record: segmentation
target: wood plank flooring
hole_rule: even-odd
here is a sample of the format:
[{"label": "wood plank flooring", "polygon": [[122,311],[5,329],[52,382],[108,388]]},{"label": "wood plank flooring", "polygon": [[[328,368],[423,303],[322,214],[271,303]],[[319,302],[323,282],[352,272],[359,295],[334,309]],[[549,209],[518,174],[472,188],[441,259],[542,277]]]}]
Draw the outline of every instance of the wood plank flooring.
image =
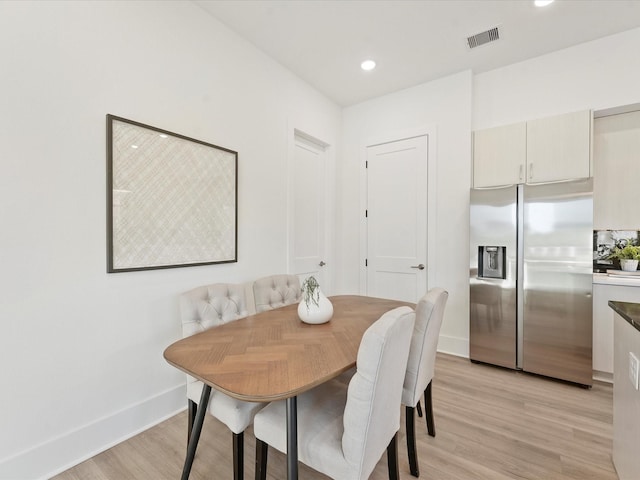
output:
[{"label": "wood plank flooring", "polygon": [[[611,458],[612,434],[612,385],[596,382],[591,390],[553,380],[489,366],[473,364],[464,359],[438,353],[433,390],[434,411],[437,436],[433,438],[427,435],[423,417],[417,419],[418,450],[421,478],[431,480],[509,480],[513,479],[554,480],[618,479]],[[184,412],[116,446],[55,477],[55,480],[109,480],[132,479],[174,480],[180,478],[186,447],[186,413]],[[207,415],[191,476],[191,480],[232,479],[231,432],[211,416]],[[268,475],[269,480],[282,480],[286,478],[285,456],[270,448]],[[245,479],[253,479],[255,437],[250,428],[245,434]],[[400,473],[402,478],[411,479],[406,454],[403,414],[399,440]],[[374,480],[387,480],[386,458],[384,454],[370,478]],[[318,480],[328,478],[300,464],[300,479]]]}]

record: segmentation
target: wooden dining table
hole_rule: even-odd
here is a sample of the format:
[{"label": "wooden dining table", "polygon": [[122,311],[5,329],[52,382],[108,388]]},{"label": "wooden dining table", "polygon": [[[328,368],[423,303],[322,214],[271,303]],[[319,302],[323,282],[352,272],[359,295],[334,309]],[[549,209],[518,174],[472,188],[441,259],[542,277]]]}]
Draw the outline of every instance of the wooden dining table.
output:
[{"label": "wooden dining table", "polygon": [[297,395],[325,382],[354,367],[361,339],[366,329],[386,312],[400,306],[415,308],[415,304],[393,300],[362,296],[347,295],[330,297],[334,310],[332,318],[328,323],[318,325],[306,324],[300,321],[297,314],[298,303],[260,313],[227,323],[175,342],[165,350],[164,357],[168,363],[203,382],[204,386],[187,451],[182,479],[188,479],[208,404],[211,387],[237,399],[252,402],[286,401],[287,436],[287,479],[294,480],[298,478],[297,423]]}]

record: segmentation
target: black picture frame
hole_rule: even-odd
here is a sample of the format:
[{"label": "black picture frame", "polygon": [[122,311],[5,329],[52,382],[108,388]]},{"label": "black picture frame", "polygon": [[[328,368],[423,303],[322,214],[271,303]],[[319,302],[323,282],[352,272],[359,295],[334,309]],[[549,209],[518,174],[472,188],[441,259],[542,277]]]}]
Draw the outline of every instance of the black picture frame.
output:
[{"label": "black picture frame", "polygon": [[107,272],[111,273],[237,262],[238,153],[232,150],[165,130],[113,115],[107,113]]}]

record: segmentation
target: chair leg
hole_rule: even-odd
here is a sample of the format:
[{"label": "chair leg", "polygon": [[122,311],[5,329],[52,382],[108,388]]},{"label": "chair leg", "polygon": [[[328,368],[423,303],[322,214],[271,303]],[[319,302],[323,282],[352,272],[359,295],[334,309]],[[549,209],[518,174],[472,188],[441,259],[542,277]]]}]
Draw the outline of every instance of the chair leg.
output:
[{"label": "chair leg", "polygon": [[191,437],[189,440],[185,460],[181,477],[182,480],[188,480],[195,456],[204,421],[209,403],[211,391],[211,386],[205,384],[203,387],[200,399],[197,415],[193,425],[193,429]]},{"label": "chair leg", "polygon": [[418,402],[416,406],[418,414],[418,415],[421,419],[423,417],[423,413],[420,400],[418,400]]},{"label": "chair leg", "polygon": [[244,466],[244,432],[242,432],[237,434],[233,432],[233,460],[234,480],[243,480],[244,476],[243,468]]},{"label": "chair leg", "polygon": [[390,442],[387,448],[388,472],[389,476],[389,480],[399,480],[400,476],[399,475],[398,454],[397,439],[397,432],[396,432]]},{"label": "chair leg", "polygon": [[410,472],[412,476],[419,477],[419,470],[416,446],[415,425],[415,408],[407,406],[406,405],[405,410],[406,438],[407,449]]},{"label": "chair leg", "polygon": [[434,419],[433,413],[432,392],[432,381],[430,381],[425,390],[425,414],[428,433],[430,436],[434,437],[436,436]]},{"label": "chair leg", "polygon": [[192,431],[197,412],[197,403],[192,400],[188,398],[188,429],[187,444],[188,444]]},{"label": "chair leg", "polygon": [[259,439],[256,438],[255,470],[255,480],[266,480],[267,461],[268,453],[268,444]]}]

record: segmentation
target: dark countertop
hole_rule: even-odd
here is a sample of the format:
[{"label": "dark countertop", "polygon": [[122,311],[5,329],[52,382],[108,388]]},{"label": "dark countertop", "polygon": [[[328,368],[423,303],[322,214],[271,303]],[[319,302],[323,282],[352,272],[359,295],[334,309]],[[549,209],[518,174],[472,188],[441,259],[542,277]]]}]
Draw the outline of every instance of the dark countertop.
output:
[{"label": "dark countertop", "polygon": [[636,330],[640,331],[640,304],[636,303],[623,302],[617,301],[609,301],[608,304],[611,308],[629,323],[634,326]]}]

